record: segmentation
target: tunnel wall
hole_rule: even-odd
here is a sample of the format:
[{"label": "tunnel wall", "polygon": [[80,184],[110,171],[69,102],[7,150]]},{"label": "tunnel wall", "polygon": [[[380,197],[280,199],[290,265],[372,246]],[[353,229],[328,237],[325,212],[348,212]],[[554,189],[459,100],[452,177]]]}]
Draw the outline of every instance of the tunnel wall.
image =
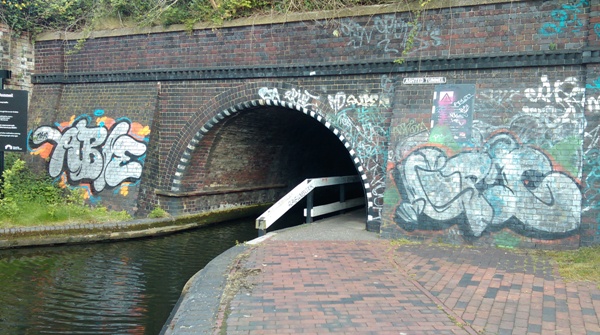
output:
[{"label": "tunnel wall", "polygon": [[[127,30],[93,33],[78,52],[71,52],[79,35],[47,34],[36,42],[36,70],[31,110],[32,120],[31,153],[51,160],[59,152],[45,134],[54,133],[63,140],[67,129],[103,129],[107,136],[117,130],[113,125],[121,123],[121,141],[89,147],[99,153],[123,160],[110,183],[96,180],[106,174],[106,166],[79,177],[75,172],[83,162],[66,154],[56,166],[47,163],[46,171],[72,186],[88,188],[90,199],[142,215],[158,204],[177,215],[278,196],[275,187],[263,195],[254,194],[203,201],[197,194],[212,191],[202,185],[203,171],[194,171],[190,163],[218,136],[210,131],[226,123],[228,118],[255,107],[248,102],[271,104],[311,116],[326,127],[339,130],[363,180],[369,203],[368,221],[386,238],[402,237],[474,244],[538,247],[573,247],[600,243],[599,185],[597,180],[598,150],[600,1],[541,1],[461,1],[460,5],[435,7],[423,12],[415,35],[410,34],[412,13],[396,7],[366,7],[346,16],[310,18],[300,16],[278,21],[231,24],[215,29],[149,31],[143,32]],[[193,196],[181,181],[196,185]],[[408,41],[414,46],[404,51]]]}]

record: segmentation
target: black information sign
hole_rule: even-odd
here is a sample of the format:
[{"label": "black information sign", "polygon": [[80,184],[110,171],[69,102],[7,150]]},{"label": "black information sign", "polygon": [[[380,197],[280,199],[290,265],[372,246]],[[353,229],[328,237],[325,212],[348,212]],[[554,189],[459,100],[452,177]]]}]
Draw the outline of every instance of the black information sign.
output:
[{"label": "black information sign", "polygon": [[26,151],[27,145],[27,119],[28,97],[28,92],[21,90],[0,90],[0,151]]},{"label": "black information sign", "polygon": [[435,87],[434,102],[432,117],[432,127],[439,126],[447,126],[453,134],[454,138],[457,142],[465,142],[471,140],[471,134],[473,118],[473,106],[475,95],[475,85],[471,84],[455,84],[453,85],[440,85]]}]

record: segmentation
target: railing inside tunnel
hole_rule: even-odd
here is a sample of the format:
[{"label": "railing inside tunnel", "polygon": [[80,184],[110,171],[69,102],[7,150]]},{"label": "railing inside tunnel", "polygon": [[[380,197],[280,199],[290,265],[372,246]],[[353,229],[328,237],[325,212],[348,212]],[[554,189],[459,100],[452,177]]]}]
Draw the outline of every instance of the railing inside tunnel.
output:
[{"label": "railing inside tunnel", "polygon": [[[306,179],[289,192],[266,211],[256,220],[256,227],[259,231],[259,236],[265,235],[267,229],[295,205],[306,197],[307,199],[307,208],[304,209],[304,215],[307,223],[312,222],[313,217],[363,205],[365,202],[364,197],[345,200],[345,184],[361,182],[359,176],[338,176],[336,177],[326,177],[322,178]],[[314,189],[320,187],[333,186],[340,185],[340,201],[328,204],[317,206],[313,206],[314,194]]]}]

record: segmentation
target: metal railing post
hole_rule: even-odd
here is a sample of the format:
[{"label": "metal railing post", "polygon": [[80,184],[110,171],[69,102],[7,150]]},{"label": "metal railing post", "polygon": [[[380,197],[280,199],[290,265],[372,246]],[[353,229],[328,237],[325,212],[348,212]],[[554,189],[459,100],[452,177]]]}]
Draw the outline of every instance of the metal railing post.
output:
[{"label": "metal railing post", "polygon": [[[345,193],[345,184],[340,184],[340,203],[344,203],[345,201],[346,194]],[[342,209],[340,212],[340,214],[344,214],[345,213],[345,209]]]},{"label": "metal railing post", "polygon": [[314,190],[307,195],[307,210],[306,223],[312,223],[312,215],[311,213],[313,208],[314,198]]}]

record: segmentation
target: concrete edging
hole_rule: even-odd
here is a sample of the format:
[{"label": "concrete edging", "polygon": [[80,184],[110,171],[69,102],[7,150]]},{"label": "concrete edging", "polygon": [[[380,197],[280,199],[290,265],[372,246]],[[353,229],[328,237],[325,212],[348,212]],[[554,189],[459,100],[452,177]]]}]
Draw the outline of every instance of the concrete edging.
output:
[{"label": "concrete edging", "polygon": [[198,272],[185,284],[180,297],[172,310],[171,314],[165,323],[160,333],[162,335],[174,334],[180,330],[184,330],[196,334],[212,334],[215,323],[219,310],[222,296],[228,279],[227,274],[231,269],[231,266],[239,255],[248,250],[250,246],[245,244],[241,244],[233,247],[220,254],[208,263],[203,269]]}]

